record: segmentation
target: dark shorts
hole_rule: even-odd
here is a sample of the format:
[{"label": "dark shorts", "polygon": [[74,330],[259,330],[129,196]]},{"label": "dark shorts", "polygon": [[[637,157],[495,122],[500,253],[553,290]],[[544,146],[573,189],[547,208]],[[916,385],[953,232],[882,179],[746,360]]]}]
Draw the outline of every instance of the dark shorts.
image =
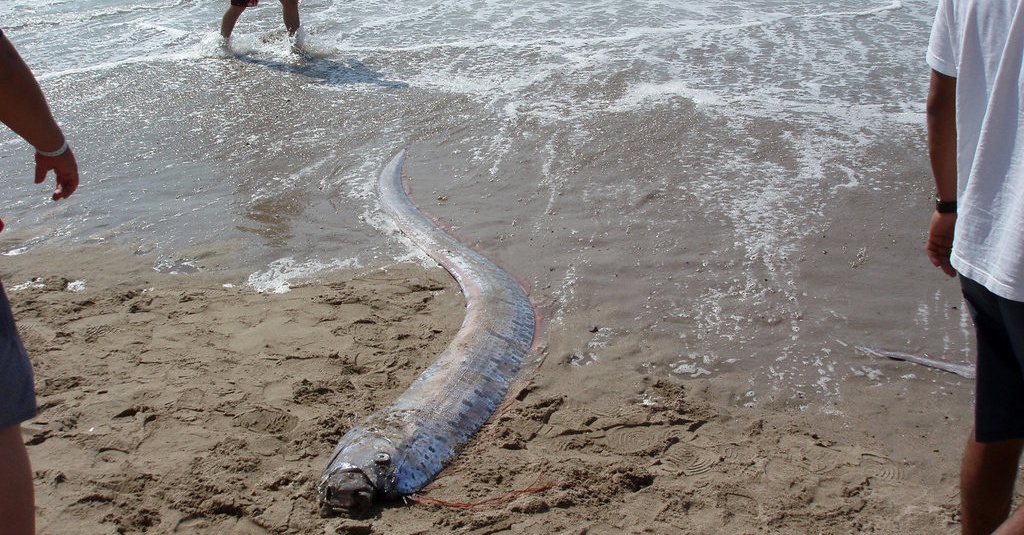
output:
[{"label": "dark shorts", "polygon": [[978,442],[990,442],[1024,438],[1024,303],[999,297],[971,279],[960,277],[962,289],[975,325],[978,349],[975,416],[975,434]]},{"label": "dark shorts", "polygon": [[35,417],[37,410],[32,368],[23,344],[17,332],[9,302],[0,282],[0,429],[4,429]]},{"label": "dark shorts", "polygon": [[231,5],[242,7],[254,7],[258,4],[258,0],[231,0]]}]

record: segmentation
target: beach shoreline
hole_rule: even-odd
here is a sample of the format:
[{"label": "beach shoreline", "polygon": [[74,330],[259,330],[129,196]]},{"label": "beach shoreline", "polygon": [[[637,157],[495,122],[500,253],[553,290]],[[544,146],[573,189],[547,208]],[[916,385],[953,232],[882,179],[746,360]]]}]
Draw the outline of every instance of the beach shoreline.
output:
[{"label": "beach shoreline", "polygon": [[502,408],[433,484],[407,502],[388,505],[361,519],[319,517],[314,486],[335,442],[359,416],[388,405],[445,346],[461,324],[464,304],[456,284],[443,270],[405,263],[329,274],[279,294],[259,293],[240,284],[243,275],[218,271],[176,276],[153,271],[151,259],[105,245],[71,251],[42,248],[5,259],[3,278],[35,368],[40,415],[23,426],[35,472],[39,533],[643,533],[956,533],[956,481],[961,443],[970,422],[971,382],[954,389],[933,387],[946,373],[895,362],[873,362],[901,378],[880,386],[864,376],[861,394],[803,406],[788,402],[742,405],[743,378],[723,375],[685,380],[653,376],[623,387],[619,397],[594,400],[582,395],[591,381],[616,382],[615,371],[599,366],[573,366],[537,347]]}]

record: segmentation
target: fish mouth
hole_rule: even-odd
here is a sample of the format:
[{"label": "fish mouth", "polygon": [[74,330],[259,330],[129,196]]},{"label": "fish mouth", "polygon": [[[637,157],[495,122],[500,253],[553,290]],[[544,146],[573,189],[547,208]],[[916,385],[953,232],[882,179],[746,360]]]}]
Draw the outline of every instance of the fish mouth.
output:
[{"label": "fish mouth", "polygon": [[375,490],[374,486],[362,470],[356,469],[349,469],[332,473],[322,481],[319,490],[320,512],[322,516],[331,516],[332,514],[357,515],[365,514],[372,507]]}]

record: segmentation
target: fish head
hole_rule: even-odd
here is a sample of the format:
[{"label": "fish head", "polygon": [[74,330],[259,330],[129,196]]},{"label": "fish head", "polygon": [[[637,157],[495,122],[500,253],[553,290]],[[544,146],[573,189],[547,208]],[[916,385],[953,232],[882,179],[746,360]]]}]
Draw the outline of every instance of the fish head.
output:
[{"label": "fish head", "polygon": [[334,513],[346,515],[361,515],[368,512],[377,497],[392,498],[395,492],[394,449],[390,441],[383,439],[363,438],[339,448],[331,462],[325,470],[318,487],[320,511],[323,516],[328,516]]},{"label": "fish head", "polygon": [[363,472],[357,469],[347,469],[333,473],[321,482],[319,489],[319,499],[322,516],[329,516],[334,513],[355,515],[367,513],[372,505],[375,492],[373,485]]}]

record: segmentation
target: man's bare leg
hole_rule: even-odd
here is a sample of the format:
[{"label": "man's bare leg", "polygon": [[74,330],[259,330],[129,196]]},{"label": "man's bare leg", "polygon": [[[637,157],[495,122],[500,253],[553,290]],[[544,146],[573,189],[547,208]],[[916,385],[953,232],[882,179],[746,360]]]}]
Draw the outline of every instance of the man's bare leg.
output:
[{"label": "man's bare leg", "polygon": [[242,6],[230,5],[222,19],[221,34],[225,39],[230,38],[237,21],[246,7]]},{"label": "man's bare leg", "polygon": [[1006,520],[1010,513],[1018,465],[1024,445],[1024,440],[1011,440],[988,443],[977,442],[973,430],[966,447],[961,467],[960,495],[961,507],[961,534],[966,535],[990,535]]},{"label": "man's bare leg", "polygon": [[35,535],[35,511],[33,477],[29,458],[19,424],[0,430],[0,504],[0,520],[3,524],[1,531],[9,535]]},{"label": "man's bare leg", "polygon": [[300,19],[298,7],[299,0],[280,0],[282,5],[282,10],[284,22],[290,36],[294,36],[300,25]]},{"label": "man's bare leg", "polygon": [[1018,507],[1008,520],[1001,525],[999,529],[994,532],[993,535],[1015,535],[1024,533],[1024,507]]}]

